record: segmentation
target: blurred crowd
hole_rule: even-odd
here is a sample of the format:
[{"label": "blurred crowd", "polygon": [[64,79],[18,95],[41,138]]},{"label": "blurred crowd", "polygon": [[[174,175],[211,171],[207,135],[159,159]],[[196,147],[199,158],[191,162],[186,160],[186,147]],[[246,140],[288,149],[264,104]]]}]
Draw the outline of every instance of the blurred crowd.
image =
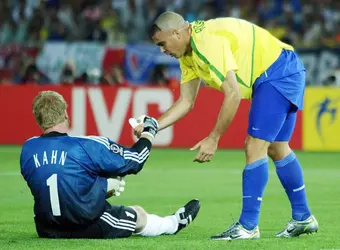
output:
[{"label": "blurred crowd", "polygon": [[[224,16],[230,16],[249,20],[271,31],[276,37],[297,47],[340,47],[340,0],[0,0],[0,45],[19,44],[41,46],[47,41],[94,41],[112,45],[123,44],[144,41],[148,40],[147,31],[154,19],[161,13],[165,11],[174,11],[183,15],[187,21],[202,20]],[[30,81],[39,76],[39,82],[49,82],[48,78],[38,71],[34,63],[20,59],[25,62],[17,62],[18,69],[13,78],[14,82],[23,82]],[[108,83],[124,83],[124,73],[119,65],[115,65],[106,73],[100,75],[100,79]],[[161,67],[157,67],[150,77],[157,82],[166,83],[166,70]],[[70,79],[69,75],[74,71],[74,66],[66,63],[61,79]],[[85,72],[80,81],[88,80],[99,72]]]},{"label": "blurred crowd", "polygon": [[105,42],[111,44],[140,41],[146,39],[147,29],[155,18],[163,11],[175,11],[181,14],[189,21],[213,18],[223,16],[229,16],[241,18],[254,22],[270,30],[279,38],[286,40],[297,46],[334,46],[340,44],[340,0],[334,0],[207,0],[0,0],[0,44],[11,43],[37,43],[45,41],[71,41],[80,40]]}]

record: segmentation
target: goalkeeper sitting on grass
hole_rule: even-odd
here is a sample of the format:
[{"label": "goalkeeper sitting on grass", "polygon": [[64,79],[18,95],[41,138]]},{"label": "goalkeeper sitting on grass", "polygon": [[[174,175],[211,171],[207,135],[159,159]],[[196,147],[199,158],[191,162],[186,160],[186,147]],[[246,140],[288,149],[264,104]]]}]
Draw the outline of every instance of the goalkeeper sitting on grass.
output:
[{"label": "goalkeeper sitting on grass", "polygon": [[69,125],[69,118],[67,112],[67,104],[61,95],[52,91],[39,92],[33,103],[33,112],[36,120],[43,131],[43,135],[27,140],[23,146],[20,160],[21,172],[29,187],[34,198],[34,218],[37,232],[40,237],[55,238],[119,238],[128,237],[134,234],[145,236],[155,236],[165,234],[176,234],[194,220],[200,209],[200,204],[198,200],[192,200],[172,215],[163,217],[147,213],[141,206],[130,206],[112,205],[105,199],[111,195],[118,195],[124,191],[125,182],[123,177],[130,174],[137,174],[143,167],[149,156],[153,140],[157,132],[158,125],[155,119],[147,117],[143,120],[144,128],[140,138],[131,148],[126,148],[104,137],[94,136],[69,136],[67,132]]}]

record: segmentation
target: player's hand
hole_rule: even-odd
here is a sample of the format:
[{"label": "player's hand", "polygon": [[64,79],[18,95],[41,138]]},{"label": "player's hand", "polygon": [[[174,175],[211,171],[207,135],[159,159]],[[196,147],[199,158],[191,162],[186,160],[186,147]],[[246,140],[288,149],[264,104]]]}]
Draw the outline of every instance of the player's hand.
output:
[{"label": "player's hand", "polygon": [[134,135],[138,138],[140,138],[144,128],[144,124],[141,124],[137,125],[134,129]]},{"label": "player's hand", "polygon": [[136,138],[140,138],[142,134],[146,134],[154,138],[158,131],[158,123],[156,119],[152,117],[144,115],[143,115],[138,118],[130,118],[129,121],[130,124],[134,130],[134,135],[135,135],[138,137]]},{"label": "player's hand", "polygon": [[106,198],[108,198],[112,196],[120,196],[121,193],[124,192],[125,188],[125,183],[126,185],[124,178],[120,177],[115,177],[117,178],[108,178],[107,181],[107,194]]},{"label": "player's hand", "polygon": [[217,149],[218,145],[218,141],[212,138],[208,137],[206,137],[206,138],[199,142],[193,147],[190,150],[192,151],[198,149],[199,149],[199,151],[193,161],[196,162],[202,163],[211,161]]},{"label": "player's hand", "polygon": [[143,115],[137,118],[131,118],[129,119],[129,123],[133,129],[134,131],[134,135],[138,138],[140,138],[144,128],[144,119],[146,116],[147,115]]}]

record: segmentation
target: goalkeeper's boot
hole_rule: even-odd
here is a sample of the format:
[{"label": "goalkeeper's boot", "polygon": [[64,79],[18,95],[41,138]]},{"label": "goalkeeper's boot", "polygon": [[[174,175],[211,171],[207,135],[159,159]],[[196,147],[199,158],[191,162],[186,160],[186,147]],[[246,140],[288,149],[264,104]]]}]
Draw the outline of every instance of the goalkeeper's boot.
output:
[{"label": "goalkeeper's boot", "polygon": [[297,221],[293,219],[290,220],[287,225],[285,229],[280,232],[276,234],[276,237],[284,237],[286,238],[297,237],[302,234],[309,234],[316,233],[318,230],[318,223],[314,216],[311,215],[310,217],[305,220],[301,221]]},{"label": "goalkeeper's boot", "polygon": [[220,234],[221,235],[213,236],[210,238],[213,240],[227,240],[232,241],[230,240],[250,239],[256,239],[260,238],[260,233],[259,228],[257,225],[254,229],[250,230],[245,229],[239,222],[235,222],[237,223],[232,224],[228,229]]},{"label": "goalkeeper's boot", "polygon": [[174,233],[176,234],[184,228],[188,226],[196,217],[200,209],[200,201],[196,199],[189,201],[187,204],[177,210],[174,215],[175,215],[178,221],[178,228],[176,232]]}]

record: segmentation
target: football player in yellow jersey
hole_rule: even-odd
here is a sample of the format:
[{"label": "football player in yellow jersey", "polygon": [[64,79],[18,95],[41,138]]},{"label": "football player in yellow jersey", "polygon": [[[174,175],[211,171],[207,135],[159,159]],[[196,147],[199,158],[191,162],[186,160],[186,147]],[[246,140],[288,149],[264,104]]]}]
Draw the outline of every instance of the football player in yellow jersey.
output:
[{"label": "football player in yellow jersey", "polygon": [[[159,46],[162,52],[179,59],[181,71],[181,93],[179,98],[158,120],[160,130],[171,125],[188,113],[193,107],[199,88],[201,79],[206,85],[224,93],[224,99],[214,126],[209,135],[191,149],[199,151],[194,161],[201,162],[209,162],[217,149],[219,139],[231,123],[239,106],[241,99],[252,99],[249,117],[248,135],[245,146],[246,158],[246,165],[243,172],[243,205],[241,214],[238,222],[233,224],[224,232],[211,238],[218,240],[249,239],[261,237],[258,226],[260,208],[264,190],[268,180],[268,156],[273,160],[276,166],[277,174],[289,198],[292,209],[292,219],[284,230],[275,235],[279,237],[294,237],[304,233],[312,233],[318,231],[318,223],[308,207],[301,165],[288,145],[295,126],[297,111],[302,109],[305,84],[305,68],[294,51],[293,47],[278,40],[264,29],[246,21],[234,18],[221,18],[204,21],[186,22],[181,15],[171,12],[165,12],[156,19],[150,30],[150,36],[155,44]],[[134,131],[138,134],[140,129],[138,126]]]}]

